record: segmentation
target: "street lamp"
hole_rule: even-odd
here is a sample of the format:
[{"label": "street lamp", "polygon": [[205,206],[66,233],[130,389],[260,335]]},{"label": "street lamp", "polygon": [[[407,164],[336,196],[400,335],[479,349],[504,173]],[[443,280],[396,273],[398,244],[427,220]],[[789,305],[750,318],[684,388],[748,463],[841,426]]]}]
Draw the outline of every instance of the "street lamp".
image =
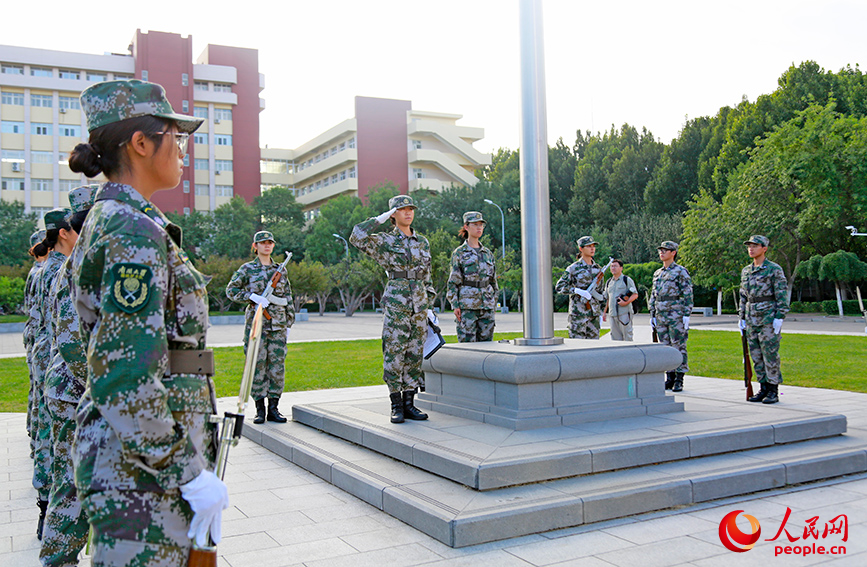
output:
[{"label": "street lamp", "polygon": [[867,233],[859,233],[855,226],[848,226],[844,227],[851,232],[851,236],[867,236]]},{"label": "street lamp", "polygon": [[345,238],[333,232],[332,236],[343,241],[345,248],[346,256],[348,262],[349,259],[349,252],[348,243]]},{"label": "street lamp", "polygon": [[[489,199],[484,199],[484,203],[485,202],[494,206],[497,207],[501,214],[502,240],[501,245],[504,263],[504,269],[505,267],[505,232],[504,215],[503,211],[500,206],[495,203]],[[505,288],[503,288],[503,299],[502,304],[501,313],[506,313],[507,311],[506,303]]]}]

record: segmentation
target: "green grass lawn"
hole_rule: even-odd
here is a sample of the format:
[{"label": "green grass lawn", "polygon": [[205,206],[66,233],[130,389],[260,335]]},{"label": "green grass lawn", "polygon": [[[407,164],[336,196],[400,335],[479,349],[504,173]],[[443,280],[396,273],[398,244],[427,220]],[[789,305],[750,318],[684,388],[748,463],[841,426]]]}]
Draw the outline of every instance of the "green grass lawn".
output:
[{"label": "green grass lawn", "polygon": [[[286,391],[294,391],[382,384],[382,356],[380,340],[289,343],[286,365]],[[854,336],[800,335],[784,336],[782,343],[783,376],[785,384],[861,392],[867,392],[867,368],[864,363],[867,338]],[[734,332],[691,330],[689,342],[690,374],[738,380],[743,380],[740,335]],[[25,360],[21,358],[0,359],[0,412],[25,411],[28,386],[28,376]],[[243,364],[242,347],[215,348],[217,393],[220,397],[237,395]],[[496,333],[495,340],[520,337],[522,333]],[[445,336],[447,342],[456,342],[456,336]],[[557,331],[555,335],[565,337],[566,331]]]}]

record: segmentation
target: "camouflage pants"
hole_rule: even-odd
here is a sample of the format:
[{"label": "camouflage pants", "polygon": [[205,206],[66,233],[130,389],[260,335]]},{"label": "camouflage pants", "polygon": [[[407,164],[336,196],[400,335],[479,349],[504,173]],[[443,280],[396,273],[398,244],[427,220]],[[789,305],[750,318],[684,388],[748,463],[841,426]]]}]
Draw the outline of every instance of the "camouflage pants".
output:
[{"label": "camouflage pants", "polygon": [[568,332],[569,338],[588,339],[599,339],[600,335],[600,328],[599,317],[595,315],[586,316],[570,313],[568,319]]},{"label": "camouflage pants", "polygon": [[490,310],[461,309],[461,320],[456,322],[457,333],[459,342],[479,342],[492,341],[495,324],[494,311]]},{"label": "camouflage pants", "polygon": [[28,352],[27,361],[30,381],[28,395],[28,400],[26,422],[26,427],[30,445],[30,458],[33,459],[35,452],[35,438],[32,434],[32,423],[33,409],[35,370],[33,362]]},{"label": "camouflage pants", "polygon": [[90,493],[83,498],[82,504],[93,528],[94,542],[92,549],[92,567],[175,567],[186,566],[192,542],[187,534],[193,515],[190,505],[182,498],[179,489],[174,489],[164,493],[114,490]]},{"label": "camouflage pants", "polygon": [[[261,339],[251,393],[254,400],[266,398],[280,398],[284,390],[285,376],[285,360],[287,352],[287,334],[285,329],[273,331],[263,329]],[[245,330],[244,349],[246,355],[250,329]]]},{"label": "camouflage pants", "polygon": [[424,374],[421,368],[423,357],[423,349],[427,328],[427,312],[414,313],[386,308],[384,310],[384,319],[382,337],[383,359],[383,376],[390,393],[399,392],[420,388],[424,386]]},{"label": "camouflage pants", "polygon": [[656,320],[656,326],[659,342],[673,347],[680,351],[683,358],[682,362],[674,371],[682,373],[688,372],[688,357],[686,345],[688,338],[688,331],[683,324],[682,317],[677,317],[673,319],[664,318],[657,315]]},{"label": "camouflage pants", "polygon": [[47,398],[47,407],[52,419],[53,452],[52,473],[52,488],[44,528],[40,559],[43,566],[57,566],[78,565],[77,555],[85,546],[89,529],[89,525],[80,503],[74,483],[74,475],[71,454],[76,425],[75,418],[77,404],[54,399]]},{"label": "camouflage pants", "polygon": [[759,383],[778,384],[782,383],[780,356],[779,352],[781,335],[775,333],[771,324],[755,326],[747,324],[747,340],[751,357],[754,364],[755,377]]},{"label": "camouflage pants", "polygon": [[46,399],[42,394],[42,384],[38,382],[34,403],[34,414],[32,420],[32,434],[35,438],[34,455],[34,470],[32,480],[32,485],[37,491],[40,500],[49,501],[51,488],[52,450],[51,419],[46,406]]}]

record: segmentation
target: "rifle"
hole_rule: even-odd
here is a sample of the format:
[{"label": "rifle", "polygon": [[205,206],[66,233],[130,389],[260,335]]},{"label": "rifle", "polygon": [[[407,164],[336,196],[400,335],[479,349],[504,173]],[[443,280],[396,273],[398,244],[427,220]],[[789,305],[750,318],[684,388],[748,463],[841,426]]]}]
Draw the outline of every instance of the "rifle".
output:
[{"label": "rifle", "polygon": [[655,327],[651,325],[652,329],[652,341],[653,343],[657,343],[659,342],[658,335],[657,331]]},{"label": "rifle", "polygon": [[[596,276],[595,281],[591,281],[591,282],[585,290],[590,293],[594,293],[591,290],[600,283],[604,276],[605,269],[608,269],[613,261],[613,257],[609,257],[609,261],[606,265],[602,267],[599,274]],[[589,300],[585,300],[585,309],[590,310],[591,306]]]},{"label": "rifle", "polygon": [[[214,473],[222,480],[224,477],[227,464],[229,449],[239,443],[242,433],[245,412],[251,393],[253,378],[260,348],[263,322],[265,311],[262,306],[258,305],[252,322],[244,368],[240,386],[236,413],[226,412],[222,418],[216,415],[211,416],[210,420],[213,424],[222,422],[220,442]],[[216,567],[217,563],[216,546],[211,540],[211,545],[201,548],[194,543],[190,552],[188,563],[188,567]]]},{"label": "rifle", "polygon": [[[280,280],[282,274],[285,270],[287,265],[293,254],[293,253],[287,251],[285,260],[279,267],[269,282],[262,296],[270,302],[275,298],[273,294],[277,284]],[[266,319],[271,320],[271,315],[264,309],[264,315]]]},{"label": "rifle", "polygon": [[742,338],[743,361],[744,365],[744,380],[747,391],[746,396],[747,402],[754,395],[751,382],[753,375],[746,334],[746,330],[741,330]]}]

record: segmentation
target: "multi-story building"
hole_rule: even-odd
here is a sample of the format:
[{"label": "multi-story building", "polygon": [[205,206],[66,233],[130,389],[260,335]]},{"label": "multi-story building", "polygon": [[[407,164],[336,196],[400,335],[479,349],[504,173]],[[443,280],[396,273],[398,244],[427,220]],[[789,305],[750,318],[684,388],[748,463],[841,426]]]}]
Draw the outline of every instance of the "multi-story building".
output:
[{"label": "multi-story building", "polygon": [[345,194],[357,196],[364,200],[370,188],[390,181],[404,193],[423,188],[438,191],[451,185],[472,186],[477,180],[473,170],[491,164],[491,155],[479,152],[471,145],[484,137],[484,129],[456,125],[462,115],[415,111],[409,101],[363,97],[355,97],[355,116],[340,123],[293,150],[266,148],[261,149],[262,190],[279,185],[293,188],[298,202],[304,207],[306,218],[311,219],[317,215],[322,204],[334,197]]},{"label": "multi-story building", "polygon": [[251,201],[260,191],[259,158],[259,114],[265,102],[258,96],[264,87],[264,77],[258,71],[258,51],[210,44],[194,63],[191,38],[169,33],[137,30],[127,53],[96,55],[0,45],[0,179],[0,199],[23,201],[26,210],[41,213],[51,208],[68,205],[68,190],[89,181],[67,168],[66,156],[75,145],[89,137],[79,103],[79,94],[91,84],[105,80],[137,78],[162,84],[175,111],[207,119],[191,140],[187,157],[189,168],[185,169],[180,188],[155,194],[154,201],[163,211],[212,210],[236,194]]}]

